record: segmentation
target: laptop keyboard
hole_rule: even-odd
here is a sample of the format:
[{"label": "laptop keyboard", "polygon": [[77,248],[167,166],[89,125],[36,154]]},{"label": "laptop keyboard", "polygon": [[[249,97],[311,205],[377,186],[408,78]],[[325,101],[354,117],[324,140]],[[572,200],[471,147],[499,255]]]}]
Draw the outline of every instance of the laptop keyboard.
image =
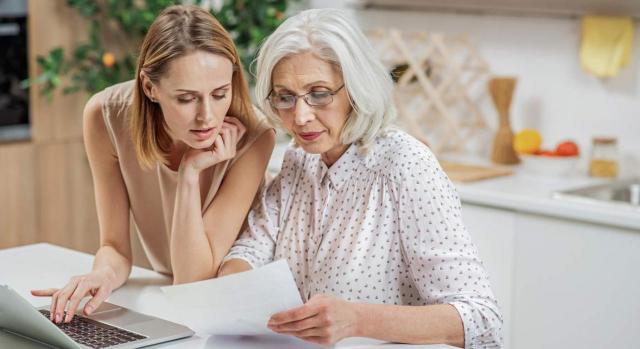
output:
[{"label": "laptop keyboard", "polygon": [[[60,329],[76,342],[95,349],[104,348],[147,338],[147,337],[87,318],[79,316],[74,316],[70,323],[56,324]],[[50,312],[47,310],[39,310],[45,317],[50,318]]]}]

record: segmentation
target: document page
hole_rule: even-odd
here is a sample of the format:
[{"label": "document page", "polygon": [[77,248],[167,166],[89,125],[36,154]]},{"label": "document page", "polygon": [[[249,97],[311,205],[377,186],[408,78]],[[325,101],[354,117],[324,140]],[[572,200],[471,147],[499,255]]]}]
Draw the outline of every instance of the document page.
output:
[{"label": "document page", "polygon": [[173,308],[175,320],[189,327],[196,332],[202,334],[246,335],[273,334],[266,326],[268,320],[273,314],[302,305],[302,301],[288,264],[285,260],[280,260],[256,269],[215,279],[206,280],[187,284],[163,287],[161,289]]}]

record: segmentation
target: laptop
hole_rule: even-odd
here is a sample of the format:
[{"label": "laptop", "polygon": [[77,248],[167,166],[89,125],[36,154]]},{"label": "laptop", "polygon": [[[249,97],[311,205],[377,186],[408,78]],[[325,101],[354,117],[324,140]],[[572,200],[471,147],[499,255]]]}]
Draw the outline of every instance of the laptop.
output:
[{"label": "laptop", "polygon": [[[65,349],[96,348],[137,348],[191,336],[195,333],[187,327],[161,319],[143,314],[112,304],[105,302],[100,306],[88,317],[78,313],[71,322],[59,325],[52,322],[49,317],[49,307],[35,308],[25,299],[8,286],[0,285],[0,347],[6,347],[1,343],[24,343],[25,338],[45,346]],[[23,338],[10,338],[17,336]]]}]

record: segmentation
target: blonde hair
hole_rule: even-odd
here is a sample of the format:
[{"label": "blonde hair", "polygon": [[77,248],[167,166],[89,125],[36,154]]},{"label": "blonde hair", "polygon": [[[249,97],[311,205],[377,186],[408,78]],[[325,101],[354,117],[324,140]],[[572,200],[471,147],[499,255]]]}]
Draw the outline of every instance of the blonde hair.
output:
[{"label": "blonde hair", "polygon": [[381,135],[396,116],[396,109],[392,98],[393,83],[389,73],[376,56],[375,52],[362,32],[341,10],[325,8],[307,10],[289,18],[272,33],[261,47],[257,59],[257,75],[255,93],[258,105],[273,124],[282,128],[282,124],[276,112],[270,105],[267,98],[272,89],[272,76],[275,66],[283,59],[300,53],[311,52],[319,58],[333,65],[341,74],[353,109],[341,133],[341,142],[346,145],[358,141],[362,150],[366,150],[377,136]]},{"label": "blonde hair", "polygon": [[236,117],[245,125],[248,135],[255,130],[257,123],[238,52],[229,34],[211,14],[200,7],[189,5],[175,5],[167,8],[157,17],[150,27],[143,41],[138,59],[129,126],[138,161],[144,168],[149,168],[159,161],[164,163],[173,143],[159,105],[151,101],[144,92],[142,80],[140,76],[142,71],[156,85],[168,69],[170,61],[199,50],[227,57],[233,63],[232,89],[232,99],[227,115]]}]

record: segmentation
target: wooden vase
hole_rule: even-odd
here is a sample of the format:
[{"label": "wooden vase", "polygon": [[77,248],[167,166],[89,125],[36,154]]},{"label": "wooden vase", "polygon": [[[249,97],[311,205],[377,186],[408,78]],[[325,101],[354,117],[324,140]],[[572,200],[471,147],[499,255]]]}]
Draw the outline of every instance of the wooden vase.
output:
[{"label": "wooden vase", "polygon": [[509,111],[516,82],[516,78],[506,77],[492,78],[488,84],[490,94],[499,116],[499,128],[494,139],[492,154],[491,158],[494,163],[501,164],[515,164],[519,163],[519,159],[513,148],[513,141],[514,135],[510,125]]}]

